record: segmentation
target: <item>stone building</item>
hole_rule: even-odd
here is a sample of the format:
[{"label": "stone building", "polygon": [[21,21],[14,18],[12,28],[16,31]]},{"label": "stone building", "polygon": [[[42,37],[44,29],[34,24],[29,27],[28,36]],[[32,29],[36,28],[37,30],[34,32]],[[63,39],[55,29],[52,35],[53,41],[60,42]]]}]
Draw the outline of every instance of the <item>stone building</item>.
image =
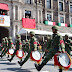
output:
[{"label": "stone building", "polygon": [[69,33],[72,37],[71,32],[72,34],[71,26],[72,28],[72,0],[0,0],[0,3],[8,4],[9,11],[8,12],[8,16],[10,16],[10,27],[0,26],[0,41],[1,41],[3,37],[7,36],[8,37],[9,35],[13,37],[13,39],[14,41],[17,33],[18,32],[19,32],[22,27],[22,18],[28,18],[26,17],[33,18],[34,18],[36,22],[36,29],[41,30],[45,30],[51,32],[51,28],[54,23],[55,26],[55,24],[59,26],[59,30],[60,32],[66,34],[64,33]]}]

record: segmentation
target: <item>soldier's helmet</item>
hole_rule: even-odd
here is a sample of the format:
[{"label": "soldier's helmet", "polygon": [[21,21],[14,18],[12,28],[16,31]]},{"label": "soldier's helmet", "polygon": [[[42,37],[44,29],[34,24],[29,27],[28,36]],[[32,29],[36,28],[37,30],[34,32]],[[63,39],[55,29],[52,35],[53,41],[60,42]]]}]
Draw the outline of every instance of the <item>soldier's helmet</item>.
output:
[{"label": "soldier's helmet", "polygon": [[25,43],[25,40],[23,40],[23,43]]},{"label": "soldier's helmet", "polygon": [[9,38],[5,37],[5,41],[6,40]]},{"label": "soldier's helmet", "polygon": [[10,36],[7,38],[10,40],[13,38]]},{"label": "soldier's helmet", "polygon": [[65,37],[69,37],[68,33],[67,35],[66,33]]},{"label": "soldier's helmet", "polygon": [[58,30],[58,26],[52,26],[52,29],[54,29]]},{"label": "soldier's helmet", "polygon": [[5,41],[5,38],[3,38],[2,41]]},{"label": "soldier's helmet", "polygon": [[21,37],[20,34],[17,34],[16,37],[19,38]]},{"label": "soldier's helmet", "polygon": [[35,32],[33,31],[31,31],[30,34],[35,35]]}]

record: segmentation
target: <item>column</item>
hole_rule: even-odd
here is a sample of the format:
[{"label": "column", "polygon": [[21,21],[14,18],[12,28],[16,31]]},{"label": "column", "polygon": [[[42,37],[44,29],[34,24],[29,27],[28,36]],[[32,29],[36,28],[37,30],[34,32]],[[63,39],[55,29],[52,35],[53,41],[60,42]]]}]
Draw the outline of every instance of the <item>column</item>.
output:
[{"label": "column", "polygon": [[43,14],[41,10],[41,23],[43,23]]},{"label": "column", "polygon": [[38,20],[38,24],[39,22],[39,9],[37,12],[38,16],[37,14],[38,18],[37,17]]}]

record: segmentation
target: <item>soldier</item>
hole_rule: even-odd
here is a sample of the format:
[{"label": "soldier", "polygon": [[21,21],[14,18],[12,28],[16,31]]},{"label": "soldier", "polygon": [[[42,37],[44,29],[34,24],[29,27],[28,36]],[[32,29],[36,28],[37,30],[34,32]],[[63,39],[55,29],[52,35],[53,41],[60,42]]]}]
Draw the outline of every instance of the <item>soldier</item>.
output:
[{"label": "soldier", "polygon": [[[36,63],[35,66],[38,71],[40,71],[44,65],[46,65],[46,64],[57,52],[63,50],[61,51],[65,52],[65,47],[64,42],[62,37],[58,32],[58,27],[57,26],[53,26],[52,28],[53,36],[52,34],[51,45],[50,43],[51,47],[51,48],[44,59],[41,64],[37,65]],[[62,69],[59,69],[59,72],[62,72]],[[48,47],[49,49],[49,44]]]},{"label": "soldier", "polygon": [[30,45],[28,40],[26,40],[25,49],[26,47],[26,49],[27,54],[30,48]]},{"label": "soldier", "polygon": [[51,48],[50,45],[51,47],[50,43],[51,45],[51,40],[49,36],[47,36],[46,41],[44,44],[44,50],[45,52],[43,57],[41,58],[45,59],[44,58],[48,52],[49,48]]},{"label": "soldier", "polygon": [[[5,52],[2,56],[2,57],[7,53],[9,49],[13,47],[13,44],[12,37],[9,36],[8,41],[8,46]],[[9,58],[9,55],[8,56]]]},{"label": "soldier", "polygon": [[26,43],[24,39],[22,42],[22,48],[25,53],[26,56],[26,49],[25,45]]},{"label": "soldier", "polygon": [[2,58],[3,53],[4,54],[8,47],[8,39],[9,38],[5,37],[5,44],[4,49],[1,54],[0,57]]},{"label": "soldier", "polygon": [[71,45],[71,38],[70,40],[68,35],[65,35],[65,41],[64,39],[65,47],[65,52],[66,50],[69,55],[70,55]]},{"label": "soldier", "polygon": [[10,58],[12,59],[7,59],[11,62],[15,55],[17,50],[22,49],[22,47],[21,36],[20,35],[16,35],[17,40],[16,41],[16,48],[14,52],[12,57]]},{"label": "soldier", "polygon": [[30,33],[31,40],[30,38],[30,50],[29,50],[27,55],[25,59],[23,60],[25,61],[19,62],[18,60],[18,62],[20,65],[21,66],[29,59],[31,51],[37,50],[37,39],[35,38],[35,34],[32,30]]},{"label": "soldier", "polygon": [[2,41],[1,47],[0,51],[2,51],[3,47],[4,49],[5,43],[5,38],[3,38]]}]

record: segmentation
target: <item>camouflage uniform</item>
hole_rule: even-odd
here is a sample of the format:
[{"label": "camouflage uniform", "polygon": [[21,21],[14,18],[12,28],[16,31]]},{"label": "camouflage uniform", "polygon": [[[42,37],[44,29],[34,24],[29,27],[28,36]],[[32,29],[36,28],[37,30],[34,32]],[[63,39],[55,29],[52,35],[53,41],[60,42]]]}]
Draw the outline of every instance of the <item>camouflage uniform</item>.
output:
[{"label": "camouflage uniform", "polygon": [[29,59],[31,51],[37,50],[37,40],[34,35],[35,35],[35,33],[31,31],[30,34],[31,35],[32,35],[31,39],[30,40],[30,50],[29,50],[27,55],[25,59],[23,60],[25,61],[19,62],[18,60],[18,62],[20,65],[21,66]]},{"label": "camouflage uniform", "polygon": [[71,46],[71,40],[70,38],[69,40],[68,35],[66,35],[64,36],[68,38],[67,39],[64,40],[65,46],[65,52],[66,50],[69,55],[70,55],[70,51],[72,47]]},{"label": "camouflage uniform", "polygon": [[12,59],[7,59],[11,62],[15,55],[17,50],[22,49],[22,44],[20,35],[17,35],[16,46],[16,48],[11,58]]},{"label": "camouflage uniform", "polygon": [[[50,43],[51,47],[51,48],[47,54],[45,58],[40,65],[35,64],[36,69],[39,71],[41,70],[44,65],[46,65],[46,64],[57,52],[63,50],[61,51],[65,51],[65,47],[62,36],[58,33],[57,34],[58,27],[57,26],[53,26],[52,29],[53,33],[51,41],[51,45]],[[59,69],[59,72],[62,72],[62,69]],[[57,33],[54,33],[54,29],[56,32]],[[48,49],[50,47],[48,44]]]}]

